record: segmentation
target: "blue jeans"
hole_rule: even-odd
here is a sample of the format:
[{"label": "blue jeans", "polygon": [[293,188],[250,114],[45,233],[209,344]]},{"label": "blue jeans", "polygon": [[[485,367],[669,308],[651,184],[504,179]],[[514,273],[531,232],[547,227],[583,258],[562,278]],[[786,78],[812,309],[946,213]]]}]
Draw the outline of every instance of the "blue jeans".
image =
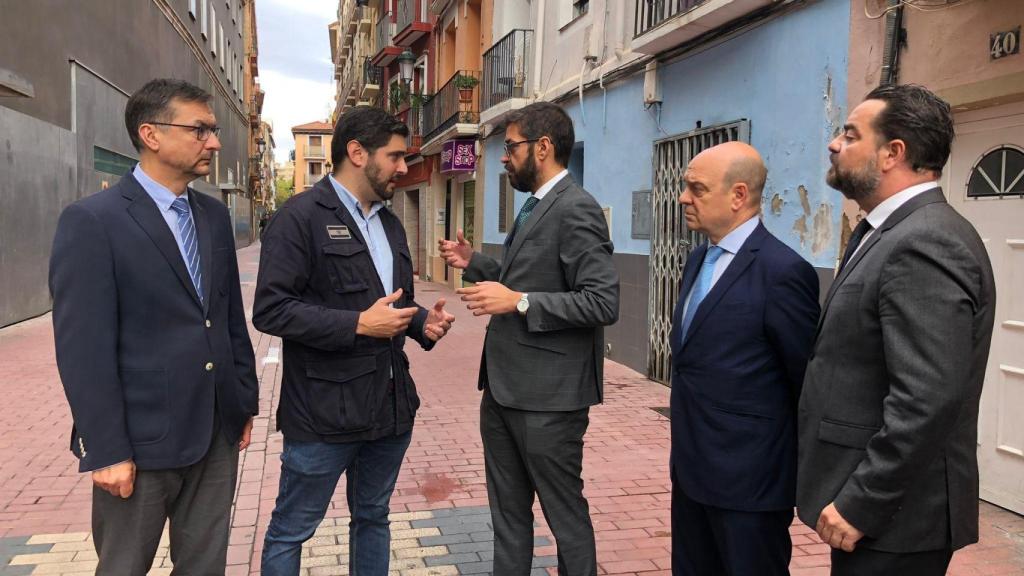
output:
[{"label": "blue jeans", "polygon": [[367,442],[337,443],[284,441],[279,492],[266,536],[262,556],[262,575],[267,576],[295,576],[299,574],[302,544],[311,537],[323,518],[342,473],[347,472],[346,495],[351,516],[349,538],[349,571],[359,576],[387,576],[389,571],[390,549],[389,504],[403,458],[411,440],[411,431],[398,436],[390,436]]}]

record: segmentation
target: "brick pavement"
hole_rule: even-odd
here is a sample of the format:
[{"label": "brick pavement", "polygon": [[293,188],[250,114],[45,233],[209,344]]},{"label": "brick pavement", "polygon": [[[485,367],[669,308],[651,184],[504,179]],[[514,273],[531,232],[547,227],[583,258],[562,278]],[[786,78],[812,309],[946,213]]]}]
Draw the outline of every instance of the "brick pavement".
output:
[{"label": "brick pavement", "polygon": [[[473,317],[458,305],[448,306],[459,317],[454,331],[430,354],[413,345],[409,353],[422,400],[417,426],[392,502],[392,573],[412,576],[489,573],[490,529],[478,428],[478,394],[474,385],[486,319]],[[0,425],[0,576],[31,574],[91,574],[96,562],[89,533],[90,483],[66,448],[71,422],[55,368],[49,315],[0,330],[0,387],[4,392]],[[653,409],[668,405],[669,390],[614,362],[606,362],[606,403],[593,409],[586,441],[584,473],[595,528],[601,574],[669,574],[668,421]],[[253,429],[253,443],[240,460],[239,488],[233,513],[227,575],[258,575],[262,537],[276,497],[281,439],[272,422],[280,376],[280,341],[251,330],[260,372],[262,410]],[[982,502],[981,542],[955,554],[950,575],[1012,574],[1024,576],[1024,518]],[[303,550],[303,576],[347,573],[347,512],[342,484],[317,534]],[[793,524],[793,575],[828,574],[828,549],[808,528]],[[554,574],[555,548],[538,506],[534,572]],[[250,247],[239,252],[244,298],[250,308],[259,248]],[[436,284],[417,284],[417,298],[424,306],[452,293]],[[170,565],[164,544],[150,574],[168,574]]]}]

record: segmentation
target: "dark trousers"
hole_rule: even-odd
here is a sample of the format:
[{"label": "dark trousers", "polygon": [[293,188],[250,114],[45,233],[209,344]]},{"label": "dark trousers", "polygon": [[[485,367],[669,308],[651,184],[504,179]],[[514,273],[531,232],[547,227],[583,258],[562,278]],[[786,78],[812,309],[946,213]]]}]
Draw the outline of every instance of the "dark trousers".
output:
[{"label": "dark trousers", "polygon": [[164,470],[137,470],[132,497],[122,499],[94,486],[93,494],[92,527],[99,562],[96,571],[97,576],[145,576],[152,564],[166,521],[170,520],[170,553],[174,575],[203,576],[223,575],[225,571],[231,509],[237,476],[238,448],[221,434],[219,423],[216,417],[211,442],[206,455],[196,463],[187,467]]},{"label": "dark trousers", "polygon": [[911,553],[894,553],[872,550],[858,547],[851,553],[833,549],[831,554],[832,564],[831,575],[836,576],[858,576],[862,575],[883,576],[940,576],[945,575],[953,553],[952,549]]},{"label": "dark trousers", "polygon": [[672,572],[674,576],[705,576],[788,575],[792,546],[789,529],[793,519],[793,510],[757,512],[736,511],[706,505],[690,499],[676,482],[674,470],[672,476]]},{"label": "dark trousers", "polygon": [[483,442],[488,495],[494,531],[494,574],[504,576],[530,575],[533,552],[534,494],[539,497],[544,516],[554,536],[558,552],[558,574],[564,576],[593,576],[597,574],[596,550],[588,503],[583,494],[582,468],[583,438],[589,423],[589,408],[567,412],[537,412],[511,409],[499,405],[485,388],[481,405],[481,434]]}]

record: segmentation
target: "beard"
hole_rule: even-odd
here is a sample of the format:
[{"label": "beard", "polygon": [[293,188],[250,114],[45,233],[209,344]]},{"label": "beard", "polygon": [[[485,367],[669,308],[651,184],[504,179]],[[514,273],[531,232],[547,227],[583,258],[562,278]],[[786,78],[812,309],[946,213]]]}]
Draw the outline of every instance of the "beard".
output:
[{"label": "beard", "polygon": [[881,175],[878,170],[876,158],[871,158],[865,166],[854,170],[838,168],[834,158],[826,176],[826,181],[829,186],[839,191],[847,198],[854,201],[864,200],[874,194],[880,183]]},{"label": "beard", "polygon": [[518,168],[514,168],[510,162],[506,169],[511,186],[517,190],[524,192],[531,193],[537,188],[538,176],[532,145],[530,144],[531,148],[524,164]]},{"label": "beard", "polygon": [[392,182],[392,178],[385,178],[381,176],[381,170],[378,164],[371,159],[366,166],[365,174],[372,190],[377,197],[382,201],[390,200],[394,196],[395,192],[393,187],[389,189]]}]

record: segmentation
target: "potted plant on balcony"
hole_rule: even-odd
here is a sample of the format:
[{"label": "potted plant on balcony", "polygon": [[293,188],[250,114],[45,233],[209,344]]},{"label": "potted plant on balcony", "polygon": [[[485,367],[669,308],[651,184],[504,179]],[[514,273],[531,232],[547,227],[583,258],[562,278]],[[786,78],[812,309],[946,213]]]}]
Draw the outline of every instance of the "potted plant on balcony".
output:
[{"label": "potted plant on balcony", "polygon": [[460,102],[468,102],[472,100],[473,96],[473,90],[479,83],[479,79],[473,76],[460,74],[455,77],[453,82],[459,93],[459,98]]},{"label": "potted plant on balcony", "polygon": [[389,93],[389,103],[391,113],[397,113],[408,99],[409,95],[409,90],[403,83],[399,82],[400,83],[393,84]]}]

